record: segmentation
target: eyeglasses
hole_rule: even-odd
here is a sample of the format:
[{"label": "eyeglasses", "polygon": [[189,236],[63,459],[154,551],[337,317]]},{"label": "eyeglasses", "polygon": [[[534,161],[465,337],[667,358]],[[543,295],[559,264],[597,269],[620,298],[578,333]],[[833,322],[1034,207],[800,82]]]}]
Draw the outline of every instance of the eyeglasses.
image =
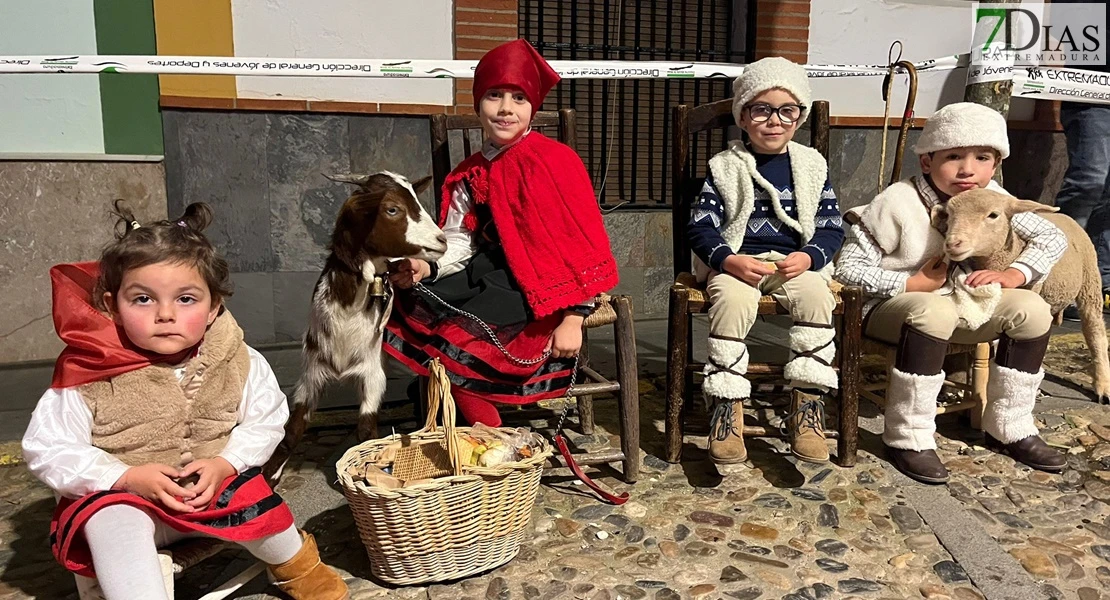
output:
[{"label": "eyeglasses", "polygon": [[768,121],[772,116],[777,114],[780,121],[784,124],[791,124],[801,119],[805,112],[806,108],[804,105],[794,104],[787,104],[777,107],[773,107],[770,105],[761,103],[748,106],[744,108],[749,112],[749,117],[753,122],[760,123]]}]

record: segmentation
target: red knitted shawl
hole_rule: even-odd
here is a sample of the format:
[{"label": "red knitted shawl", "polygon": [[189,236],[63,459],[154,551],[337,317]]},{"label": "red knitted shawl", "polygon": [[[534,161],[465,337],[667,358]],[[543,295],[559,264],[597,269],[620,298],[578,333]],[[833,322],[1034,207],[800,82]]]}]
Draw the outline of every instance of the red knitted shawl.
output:
[{"label": "red knitted shawl", "polygon": [[[616,286],[618,282],[617,267],[589,177],[579,156],[569,147],[533,131],[490,162],[479,151],[466,159],[447,177],[443,190],[441,225],[445,221],[453,190],[464,179],[469,182],[474,204],[488,204],[500,240],[510,268],[536,318],[541,318],[556,311],[585,301]],[[472,213],[465,217],[464,224],[473,231],[478,222]]]}]

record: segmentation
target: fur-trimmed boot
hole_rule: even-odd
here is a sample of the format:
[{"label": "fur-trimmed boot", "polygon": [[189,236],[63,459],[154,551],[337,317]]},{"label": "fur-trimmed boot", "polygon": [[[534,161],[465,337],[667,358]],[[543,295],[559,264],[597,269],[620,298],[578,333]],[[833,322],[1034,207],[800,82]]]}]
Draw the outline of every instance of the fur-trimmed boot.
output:
[{"label": "fur-trimmed boot", "polygon": [[743,340],[711,335],[708,341],[708,360],[704,369],[703,393],[707,399],[714,402],[710,421],[709,454],[711,461],[716,464],[735,464],[747,460],[747,453],[743,438],[743,401],[750,397],[751,385],[745,376],[749,361],[748,350]]},{"label": "fur-trimmed boot", "polygon": [[295,600],[349,600],[349,592],[346,583],[333,569],[322,563],[314,536],[302,530],[303,547],[293,558],[279,565],[269,565],[269,571],[273,578],[276,586],[283,592]]},{"label": "fur-trimmed boot", "polygon": [[830,460],[824,431],[824,406],[822,393],[838,387],[838,377],[832,366],[835,355],[835,329],[833,325],[798,321],[789,329],[789,346],[792,359],[784,366],[784,377],[794,386],[790,413],[783,423],[787,427],[792,453],[798,458],[809,462],[822,463]]},{"label": "fur-trimmed boot", "polygon": [[884,431],[882,437],[892,464],[908,477],[924,483],[936,484],[948,481],[948,473],[936,452],[935,425],[937,398],[943,386],[945,377],[942,369],[948,342],[906,325],[902,329],[894,367],[890,370],[886,399]]},{"label": "fur-trimmed boot", "polygon": [[1064,454],[1048,446],[1040,437],[1032,413],[1044,374],[1041,364],[1049,341],[1049,334],[1029,340],[1014,340],[1006,335],[1000,337],[995,359],[990,365],[986,405],[983,422],[988,447],[1011,456],[1015,460],[1035,469],[1051,472],[1060,472],[1066,465],[1066,458]]}]

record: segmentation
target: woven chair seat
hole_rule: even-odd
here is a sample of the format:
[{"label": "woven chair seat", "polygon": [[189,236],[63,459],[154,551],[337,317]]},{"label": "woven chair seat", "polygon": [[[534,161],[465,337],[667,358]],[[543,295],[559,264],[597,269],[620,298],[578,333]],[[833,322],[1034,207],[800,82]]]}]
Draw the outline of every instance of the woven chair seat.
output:
[{"label": "woven chair seat", "polygon": [[[709,303],[705,282],[698,282],[693,274],[688,272],[683,272],[676,277],[674,286],[680,286],[687,289],[688,298],[691,303]],[[768,295],[762,295],[759,301],[758,314],[788,314],[774,298]],[[844,288],[840,282],[834,280],[829,282],[829,287],[833,294],[837,305],[841,305],[840,291]]]},{"label": "woven chair seat", "polygon": [[[885,355],[895,350],[895,345],[870,338],[864,337],[861,341],[861,350],[865,354]],[[974,353],[977,346],[976,344],[956,344],[950,343],[947,348],[946,354]]]},{"label": "woven chair seat", "polygon": [[608,294],[602,293],[595,298],[595,307],[593,311],[584,321],[583,325],[587,328],[595,328],[612,324],[616,322],[617,318],[616,311],[611,302],[612,298]]}]

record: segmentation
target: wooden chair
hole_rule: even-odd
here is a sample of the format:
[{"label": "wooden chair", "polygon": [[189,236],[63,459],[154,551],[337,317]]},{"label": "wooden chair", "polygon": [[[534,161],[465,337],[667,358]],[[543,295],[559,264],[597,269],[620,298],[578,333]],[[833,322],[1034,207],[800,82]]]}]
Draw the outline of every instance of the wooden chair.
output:
[{"label": "wooden chair", "polygon": [[[592,434],[594,429],[593,395],[613,392],[618,400],[621,450],[575,455],[577,462],[583,466],[621,462],[623,479],[630,484],[637,479],[640,465],[637,356],[631,300],[628,296],[601,294],[596,298],[597,306],[584,322],[583,343],[576,381],[587,381],[575,385],[576,399],[583,434]],[[430,119],[433,177],[438,216],[439,193],[454,164],[460,159],[471,154],[476,147],[471,138],[476,138],[478,149],[481,143],[481,128],[477,115],[454,115],[434,114]],[[617,380],[607,379],[590,366],[587,330],[613,324],[617,365]],[[539,111],[532,121],[532,127],[576,150],[576,113],[572,108],[556,111]],[[452,160],[449,135],[452,130],[462,133],[461,155]]]},{"label": "wooden chair", "polygon": [[[691,271],[691,250],[684,234],[691,215],[691,208],[704,180],[694,177],[688,164],[692,137],[700,133],[735,126],[731,98],[691,108],[686,105],[675,106],[673,115],[672,204],[675,280],[670,292],[669,311],[667,377],[667,404],[665,429],[666,461],[674,463],[681,460],[684,420],[693,405],[694,374],[700,374],[704,365],[693,360],[692,320],[694,315],[708,312],[710,304],[704,285],[697,283]],[[858,287],[843,287],[834,282],[831,286],[837,299],[834,315],[840,316],[840,334],[837,342],[839,359],[835,368],[839,373],[839,427],[835,430],[825,430],[826,436],[838,440],[837,462],[844,467],[855,465],[858,440],[858,412],[860,336],[862,306],[861,291]],[[828,158],[829,105],[827,101],[815,101],[807,125],[812,146]],[[750,376],[782,376],[783,365],[752,362],[747,369]],[[790,314],[770,296],[762,296],[757,313],[763,315]],[[744,437],[781,437],[778,427],[744,426]]]}]

